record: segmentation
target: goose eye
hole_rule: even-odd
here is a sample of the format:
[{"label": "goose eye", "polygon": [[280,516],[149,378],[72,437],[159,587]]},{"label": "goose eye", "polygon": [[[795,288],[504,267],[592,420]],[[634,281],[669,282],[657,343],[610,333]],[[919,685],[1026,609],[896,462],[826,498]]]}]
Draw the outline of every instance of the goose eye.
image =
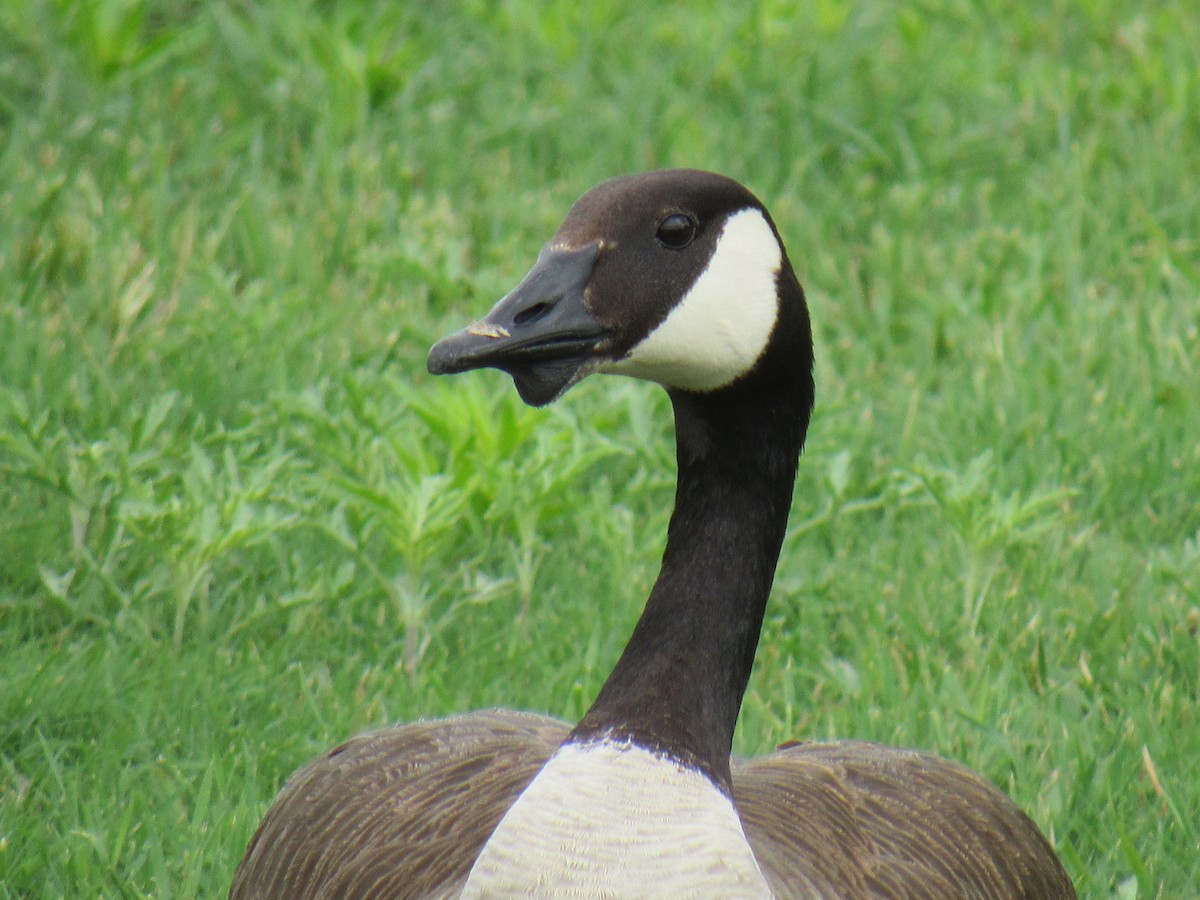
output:
[{"label": "goose eye", "polygon": [[666,248],[676,250],[682,249],[692,242],[696,234],[697,226],[693,219],[683,214],[671,214],[664,218],[657,228],[656,239]]}]

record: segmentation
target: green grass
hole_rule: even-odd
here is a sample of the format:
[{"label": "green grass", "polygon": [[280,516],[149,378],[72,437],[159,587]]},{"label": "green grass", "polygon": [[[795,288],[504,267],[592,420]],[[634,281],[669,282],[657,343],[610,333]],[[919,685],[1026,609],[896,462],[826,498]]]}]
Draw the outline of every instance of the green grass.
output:
[{"label": "green grass", "polygon": [[906,7],[821,1],[654,9],[626,0],[578,4],[242,3],[13,1],[0,13],[0,897],[221,897],[255,824],[289,771],[348,734],[388,722],[500,704],[577,717],[615,660],[656,570],[674,483],[668,405],[652,386],[594,378],[548,411],[526,410],[498,372],[434,382],[423,369],[430,342],[480,313],[520,277],[573,199],[604,176],[673,164],[717,169],[744,180],[770,205],[811,299],[818,340],[818,401],[772,605],[736,744],[750,754],[792,737],[857,737],[928,748],[962,761],[1000,783],[1051,835],[1084,896],[1200,896],[1200,147],[1200,23],[1190,2],[1018,4],[941,0]]}]

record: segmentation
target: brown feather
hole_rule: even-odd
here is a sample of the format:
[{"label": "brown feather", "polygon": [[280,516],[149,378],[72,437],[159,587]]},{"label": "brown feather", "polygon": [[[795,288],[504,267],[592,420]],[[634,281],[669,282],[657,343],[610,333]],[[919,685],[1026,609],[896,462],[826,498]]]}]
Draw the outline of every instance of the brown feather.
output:
[{"label": "brown feather", "polygon": [[733,764],[733,794],[749,841],[773,891],[780,897],[819,896],[850,898],[1040,898],[1074,898],[1074,889],[1045,838],[1025,813],[991,783],[958,764],[927,753],[869,743],[851,742],[793,744],[768,757]]},{"label": "brown feather", "polygon": [[[564,722],[530,714],[496,710],[393,727],[358,736],[305,766],[291,778],[253,837],[230,891],[232,900],[455,897],[499,819],[571,730]],[[849,898],[1074,898],[1072,885],[1034,823],[996,787],[962,766],[930,754],[861,742],[791,744],[769,757],[733,763],[733,795],[750,844],[772,888],[779,897],[823,896]]]},{"label": "brown feather", "polygon": [[566,724],[547,718],[499,709],[393,727],[360,735],[311,762],[292,776],[254,835],[232,884],[230,898],[275,898],[295,900],[453,896],[458,893],[482,847],[504,813],[570,731]]}]

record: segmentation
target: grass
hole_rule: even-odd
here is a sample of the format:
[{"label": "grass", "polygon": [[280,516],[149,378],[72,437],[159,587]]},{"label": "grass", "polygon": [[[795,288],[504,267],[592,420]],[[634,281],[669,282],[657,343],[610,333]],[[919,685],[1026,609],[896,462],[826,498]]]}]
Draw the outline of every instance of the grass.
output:
[{"label": "grass", "polygon": [[0,897],[221,897],[254,826],[289,771],[349,733],[395,721],[499,704],[578,717],[615,660],[656,570],[674,479],[668,406],[652,386],[595,378],[548,411],[528,411],[497,372],[434,382],[422,364],[431,341],[480,313],[522,274],[573,198],[607,175],[674,164],[718,169],[746,181],[770,205],[807,289],[817,327],[819,395],[788,537],[736,748],[753,754],[791,737],[858,737],[933,749],[987,774],[1049,832],[1084,896],[1173,897],[1200,895],[1200,431],[1200,121],[1199,26],[1190,4],[929,2],[906,8],[825,1],[655,9],[623,0],[571,5],[339,3],[11,2],[0,8],[0,789]]}]

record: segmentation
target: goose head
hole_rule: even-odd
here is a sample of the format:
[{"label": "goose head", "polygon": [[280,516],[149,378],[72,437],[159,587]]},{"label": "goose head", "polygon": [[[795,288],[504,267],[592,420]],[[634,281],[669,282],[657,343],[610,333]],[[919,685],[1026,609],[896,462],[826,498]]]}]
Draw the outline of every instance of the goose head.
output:
[{"label": "goose head", "polygon": [[659,383],[674,394],[721,395],[767,379],[796,393],[805,419],[812,403],[812,353],[810,329],[803,294],[769,214],[755,196],[734,180],[708,172],[680,168],[617,178],[599,184],[576,201],[526,277],[482,319],[434,345],[427,366],[436,375],[489,367],[509,372],[523,400],[537,407],[551,402],[589,374],[600,372],[623,374]]}]

